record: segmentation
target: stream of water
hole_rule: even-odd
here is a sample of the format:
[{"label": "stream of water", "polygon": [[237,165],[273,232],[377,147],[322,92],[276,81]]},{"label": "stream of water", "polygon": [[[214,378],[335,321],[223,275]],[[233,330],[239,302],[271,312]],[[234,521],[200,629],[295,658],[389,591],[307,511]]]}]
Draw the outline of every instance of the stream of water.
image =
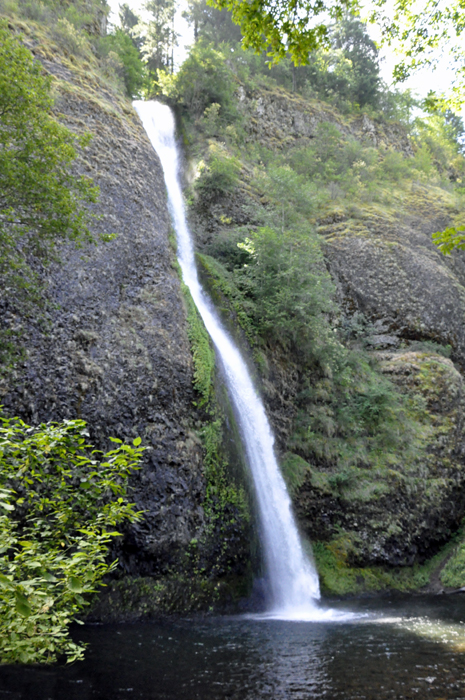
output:
[{"label": "stream of water", "polygon": [[274,440],[262,401],[255,388],[246,364],[239,350],[223,326],[198,280],[192,237],[187,224],[179,175],[179,162],[174,119],[169,107],[156,102],[138,101],[134,104],[152,144],[160,159],[163,168],[170,210],[178,244],[178,258],[183,276],[214,345],[223,368],[228,392],[236,414],[255,488],[259,513],[260,529],[267,573],[269,592],[268,615],[286,619],[310,619],[331,615],[331,611],[321,609],[316,603],[320,597],[318,575],[304,549],[292,512],[290,499],[273,450]]}]

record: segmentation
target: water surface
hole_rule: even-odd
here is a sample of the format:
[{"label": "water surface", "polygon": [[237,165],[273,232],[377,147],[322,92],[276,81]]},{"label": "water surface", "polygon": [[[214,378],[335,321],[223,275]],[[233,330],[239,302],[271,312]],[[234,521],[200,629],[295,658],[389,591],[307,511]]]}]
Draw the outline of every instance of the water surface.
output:
[{"label": "water surface", "polygon": [[75,631],[75,636],[89,643],[86,660],[67,667],[44,668],[0,667],[0,699],[17,700],[250,700],[310,700],[324,698],[331,700],[374,700],[397,699],[465,700],[465,599],[449,596],[442,598],[416,598],[350,603],[355,616],[346,621],[298,622],[224,617],[179,619],[142,624],[86,626]]}]

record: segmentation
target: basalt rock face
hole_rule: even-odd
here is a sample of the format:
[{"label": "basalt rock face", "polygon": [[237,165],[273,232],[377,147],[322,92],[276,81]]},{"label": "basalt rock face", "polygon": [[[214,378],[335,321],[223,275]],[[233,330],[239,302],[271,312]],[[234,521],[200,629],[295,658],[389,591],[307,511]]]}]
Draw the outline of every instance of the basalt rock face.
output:
[{"label": "basalt rock face", "polygon": [[[149,447],[142,468],[132,479],[132,497],[145,512],[144,519],[127,534],[119,564],[129,573],[159,575],[175,562],[181,549],[201,530],[204,520],[202,505],[205,489],[200,441],[193,431],[196,416],[193,408],[192,361],[187,333],[186,314],[173,252],[169,242],[170,228],[162,168],[132,107],[103,87],[96,94],[72,84],[73,76],[63,65],[46,61],[47,70],[58,77],[60,96],[55,107],[61,120],[75,131],[91,131],[93,138],[79,161],[78,170],[93,177],[101,192],[96,212],[100,217],[91,227],[97,243],[78,249],[66,247],[59,252],[63,262],[45,270],[49,302],[44,325],[16,317],[13,306],[5,301],[4,311],[12,324],[23,324],[26,359],[0,387],[0,398],[6,410],[32,423],[80,417],[88,422],[91,442],[101,449],[109,449],[109,435],[128,440],[140,435]],[[99,241],[99,233],[116,233],[115,240]]]},{"label": "basalt rock face", "polygon": [[[465,256],[458,251],[448,258],[442,255],[433,244],[431,234],[448,226],[457,214],[451,198],[438,187],[435,192],[420,182],[413,182],[396,209],[391,205],[385,209],[367,202],[358,204],[352,213],[335,209],[317,223],[319,232],[326,238],[325,256],[333,278],[337,285],[340,304],[349,318],[360,311],[371,323],[376,324],[374,335],[379,337],[378,347],[397,346],[402,340],[428,340],[453,347],[453,358],[465,366]],[[414,146],[401,125],[383,123],[363,115],[347,118],[321,103],[313,102],[279,88],[249,91],[241,86],[237,93],[239,108],[245,119],[244,123],[250,140],[259,141],[271,149],[284,149],[311,141],[321,123],[332,123],[342,134],[384,150],[392,148],[407,157],[414,156]],[[233,205],[229,204],[227,214],[236,220]],[[372,344],[377,347],[376,337]]]},{"label": "basalt rock face", "polygon": [[350,316],[359,311],[374,325],[372,344],[381,347],[396,346],[403,340],[428,340],[452,347],[454,359],[463,367],[465,363],[465,283],[463,253],[457,252],[449,259],[439,252],[432,242],[431,233],[448,225],[445,217],[429,210],[422,219],[412,217],[380,228],[376,223],[364,222],[364,232],[338,234],[337,225],[331,227],[332,235],[325,249],[331,272],[338,285],[341,303]]},{"label": "basalt rock face", "polygon": [[413,154],[412,145],[405,131],[400,125],[383,123],[373,120],[365,114],[347,119],[327,105],[307,100],[296,94],[290,94],[282,88],[253,90],[249,90],[244,86],[240,86],[237,92],[239,110],[245,116],[245,125],[249,140],[257,141],[271,148],[283,148],[295,145],[296,142],[308,140],[314,137],[319,125],[323,123],[333,123],[342,134],[356,138],[381,149],[392,148],[409,156]]},{"label": "basalt rock face", "polygon": [[[459,220],[455,201],[446,189],[420,179],[408,181],[408,190],[382,183],[374,196],[362,183],[354,201],[331,201],[313,222],[323,239],[324,259],[335,284],[340,314],[335,322],[342,330],[363,319],[363,331],[348,343],[355,352],[363,347],[402,394],[410,406],[423,407],[423,416],[416,412],[418,444],[408,455],[400,448],[381,469],[371,457],[347,466],[341,474],[337,462],[305,452],[297,445],[297,455],[292,454],[295,427],[299,418],[299,393],[306,384],[298,359],[276,347],[264,346],[260,369],[262,392],[300,525],[311,541],[328,548],[338,565],[355,569],[366,567],[405,567],[424,562],[438,552],[457,530],[465,514],[465,436],[463,426],[463,369],[465,365],[465,270],[462,251],[445,258],[433,244],[431,234]],[[249,91],[245,86],[238,89],[238,100],[249,142],[257,141],[276,151],[311,143],[321,123],[331,123],[343,134],[377,147],[380,151],[393,149],[407,157],[414,156],[414,147],[401,126],[382,124],[365,116],[346,118],[327,107],[284,92],[280,88]],[[194,217],[200,246],[211,246],[216,237],[228,236],[221,217],[242,226],[244,213],[253,209],[242,206],[252,177],[244,166],[241,183],[233,194],[215,205],[205,203],[210,221],[198,205]],[[307,471],[304,480],[296,485],[295,474],[287,475],[285,463],[288,458]],[[443,346],[450,346],[452,361],[442,355]]]}]

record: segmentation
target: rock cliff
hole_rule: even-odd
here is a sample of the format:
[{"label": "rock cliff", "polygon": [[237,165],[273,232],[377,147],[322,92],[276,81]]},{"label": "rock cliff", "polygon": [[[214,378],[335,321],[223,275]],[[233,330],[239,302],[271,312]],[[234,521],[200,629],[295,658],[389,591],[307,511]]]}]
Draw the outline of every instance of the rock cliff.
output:
[{"label": "rock cliff", "polygon": [[[340,593],[386,586],[416,587],[428,579],[403,576],[409,567],[432,559],[459,529],[465,513],[465,438],[462,425],[463,397],[465,282],[462,252],[445,258],[432,243],[431,234],[461,217],[460,207],[447,187],[415,176],[404,185],[395,184],[374,194],[361,182],[352,188],[352,202],[334,185],[335,195],[315,212],[308,225],[315,226],[323,241],[324,258],[336,288],[340,329],[352,329],[348,345],[354,352],[367,353],[380,377],[387,377],[405,399],[405,414],[397,418],[407,426],[412,418],[416,427],[410,439],[403,437],[394,449],[388,439],[380,459],[367,448],[342,467],[337,463],[338,439],[330,380],[317,371],[310,375],[301,367],[298,357],[273,344],[262,345],[259,369],[263,393],[277,438],[277,446],[302,528],[314,545],[324,590]],[[414,159],[417,148],[402,126],[372,119],[365,115],[344,117],[325,104],[307,101],[278,87],[249,90],[245,86],[238,88],[238,108],[251,152],[256,144],[274,154],[300,153],[318,137],[319,125],[334,125],[343,137],[377,149],[378,153],[397,151],[404,159]],[[237,189],[210,202],[200,193],[191,210],[200,246],[220,260],[231,254],[224,241],[256,225],[259,206],[270,207],[270,198],[257,176],[258,169],[242,151],[243,166]],[[210,284],[216,295],[221,288],[230,301],[220,295],[220,305],[238,307],[234,295],[226,291],[230,276],[221,281],[213,274]],[[312,426],[320,419],[321,433],[307,442],[295,436],[299,425]],[[356,445],[358,425],[353,424],[354,434],[345,435],[341,442]],[[399,578],[383,578],[386,570],[395,571],[398,566],[404,573]],[[302,394],[313,393],[313,402],[303,409]],[[267,162],[293,162],[266,153]],[[313,424],[301,417],[304,410],[314,415]],[[301,428],[307,435],[314,427]]]},{"label": "rock cliff", "polygon": [[[189,339],[188,313],[176,266],[161,166],[130,104],[93,73],[30,36],[27,43],[55,80],[57,117],[77,132],[90,131],[94,138],[79,159],[78,170],[91,176],[101,189],[93,230],[97,242],[78,249],[64,245],[60,251],[62,262],[40,271],[47,288],[46,308],[36,319],[21,317],[10,297],[0,299],[4,322],[21,329],[26,358],[0,383],[0,399],[6,410],[32,423],[78,417],[88,421],[91,442],[105,450],[110,435],[127,440],[139,435],[150,449],[131,485],[134,499],[145,512],[143,521],[129,530],[116,552],[128,585],[117,581],[100,615],[121,618],[129,606],[134,616],[158,608],[208,607],[220,595],[208,585],[196,601],[177,585],[183,576],[216,582],[232,574],[243,583],[249,572],[251,546],[248,531],[235,506],[221,504],[228,517],[222,522],[205,507],[209,479],[224,479],[207,469],[208,455],[199,435],[215,418],[195,406],[193,357]],[[331,593],[397,584],[395,579],[383,579],[378,571],[421,564],[440,551],[458,529],[465,514],[465,436],[463,432],[463,367],[465,363],[465,266],[461,253],[446,260],[431,243],[431,233],[461,214],[448,190],[417,181],[405,192],[386,195],[384,203],[367,198],[342,206],[331,199],[310,220],[324,240],[324,262],[333,277],[339,309],[335,322],[339,329],[361,322],[360,331],[348,343],[355,352],[365,347],[379,376],[388,377],[405,399],[405,423],[415,420],[411,443],[378,463],[373,455],[341,470],[332,459],[314,458],[293,444],[305,380],[298,357],[270,344],[255,352],[259,378],[301,527],[313,542],[324,586]],[[276,90],[240,88],[237,97],[247,146],[259,143],[276,152],[311,143],[320,125],[330,123],[344,135],[378,149],[414,157],[414,147],[402,127],[359,115],[346,119],[327,106]],[[253,227],[255,207],[270,203],[244,156],[239,184],[222,195],[197,199],[191,217],[202,249],[220,240],[236,250],[238,238],[230,238],[234,226]],[[326,378],[315,373],[310,379],[318,390],[317,409],[331,418]],[[235,323],[241,310],[217,283],[216,294],[226,316]],[[171,580],[167,589],[138,581],[131,590],[131,581],[140,576]],[[338,575],[351,580],[346,588],[335,583]]]},{"label": "rock cliff", "polygon": [[[84,66],[50,47],[46,42],[29,38],[26,43],[51,76],[57,97],[54,109],[58,119],[76,132],[90,133],[93,139],[78,159],[77,170],[92,177],[100,192],[92,229],[95,243],[78,248],[64,244],[59,251],[60,262],[39,270],[46,292],[45,306],[34,319],[19,315],[14,300],[4,295],[1,300],[4,324],[20,329],[26,357],[0,383],[0,401],[8,413],[17,415],[32,424],[80,417],[87,422],[91,441],[98,449],[110,449],[109,436],[130,440],[140,435],[147,448],[141,470],[131,478],[131,496],[145,515],[141,522],[131,527],[113,553],[119,556],[119,575],[179,578],[190,565],[189,547],[192,541],[205,542],[208,521],[204,509],[207,480],[204,465],[205,450],[198,434],[207,417],[195,407],[192,352],[188,335],[187,309],[177,268],[161,165],[131,104]],[[202,551],[204,572],[218,562],[218,544],[209,539]],[[235,554],[248,545],[242,540],[231,547]],[[232,556],[228,545],[220,547],[222,556]],[[189,607],[191,601],[182,599],[180,607]]]}]

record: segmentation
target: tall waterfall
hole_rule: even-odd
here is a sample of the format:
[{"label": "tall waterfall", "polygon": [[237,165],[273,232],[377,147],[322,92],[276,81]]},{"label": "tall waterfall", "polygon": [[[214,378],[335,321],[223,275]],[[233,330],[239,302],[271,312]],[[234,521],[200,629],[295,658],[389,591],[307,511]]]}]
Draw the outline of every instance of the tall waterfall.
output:
[{"label": "tall waterfall", "polygon": [[265,562],[270,591],[269,612],[280,617],[301,618],[318,617],[317,602],[320,596],[317,572],[305,554],[291,508],[291,502],[274,453],[274,438],[261,400],[255,389],[245,362],[239,351],[219,320],[209,299],[202,289],[197,276],[192,238],[187,225],[178,173],[179,169],[174,120],[170,108],[159,103],[138,101],[133,104],[162,163],[172,219],[178,241],[178,258],[185,283],[188,287],[223,366],[228,392],[236,414],[256,492]]}]

